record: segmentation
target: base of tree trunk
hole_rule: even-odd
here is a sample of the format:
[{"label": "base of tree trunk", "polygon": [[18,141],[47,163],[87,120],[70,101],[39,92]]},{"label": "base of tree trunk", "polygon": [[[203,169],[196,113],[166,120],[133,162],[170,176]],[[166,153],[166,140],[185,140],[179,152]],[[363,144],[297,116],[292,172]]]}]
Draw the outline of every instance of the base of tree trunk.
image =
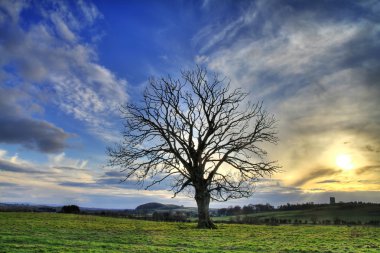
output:
[{"label": "base of tree trunk", "polygon": [[209,215],[210,194],[207,189],[200,188],[202,190],[196,189],[195,199],[197,203],[198,211],[198,224],[197,228],[204,229],[214,229],[218,228],[216,226],[212,221]]},{"label": "base of tree trunk", "polygon": [[198,223],[197,228],[202,229],[217,229],[217,226],[210,220],[206,220],[202,221],[198,221]]}]

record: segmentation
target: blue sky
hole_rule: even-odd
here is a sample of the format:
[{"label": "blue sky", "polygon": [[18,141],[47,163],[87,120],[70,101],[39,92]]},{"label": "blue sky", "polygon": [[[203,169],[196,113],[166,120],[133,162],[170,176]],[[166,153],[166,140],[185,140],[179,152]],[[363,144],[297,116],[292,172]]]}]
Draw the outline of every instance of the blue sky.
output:
[{"label": "blue sky", "polygon": [[241,88],[250,92],[249,101],[264,101],[264,106],[277,117],[280,141],[277,146],[268,146],[269,158],[280,162],[283,171],[258,183],[254,197],[225,203],[211,203],[214,207],[227,205],[270,202],[275,205],[291,202],[327,202],[329,196],[335,196],[338,201],[358,200],[380,202],[380,55],[380,5],[378,1],[177,1],[0,1],[0,202],[21,202],[51,204],[76,204],[89,207],[132,208],[145,202],[156,201],[194,206],[194,200],[185,196],[172,197],[163,185],[146,192],[132,183],[118,184],[123,174],[106,166],[105,148],[120,140],[122,127],[118,107],[123,104],[138,99],[150,76],[178,75],[180,70],[193,68],[197,64],[228,77],[233,88]]}]

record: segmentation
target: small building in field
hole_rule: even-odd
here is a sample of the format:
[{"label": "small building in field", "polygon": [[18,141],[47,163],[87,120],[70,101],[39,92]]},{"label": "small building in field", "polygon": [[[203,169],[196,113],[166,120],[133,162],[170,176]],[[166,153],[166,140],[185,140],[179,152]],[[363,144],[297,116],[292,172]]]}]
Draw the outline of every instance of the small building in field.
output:
[{"label": "small building in field", "polygon": [[330,197],[330,204],[332,205],[336,203],[335,201],[335,197]]}]

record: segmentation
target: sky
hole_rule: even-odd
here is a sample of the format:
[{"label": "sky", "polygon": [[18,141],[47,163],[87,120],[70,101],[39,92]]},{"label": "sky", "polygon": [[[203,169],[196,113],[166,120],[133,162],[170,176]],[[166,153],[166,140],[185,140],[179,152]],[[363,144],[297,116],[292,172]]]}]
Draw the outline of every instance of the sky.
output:
[{"label": "sky", "polygon": [[1,0],[0,5],[0,202],[62,205],[75,204],[86,207],[129,208],[152,201],[190,206],[195,206],[195,200],[181,194],[174,199],[164,184],[147,191],[130,182],[120,183],[124,173],[107,166],[106,148],[121,140],[122,123],[119,106],[140,99],[149,78],[170,75],[178,76],[180,70],[193,69],[197,64],[229,78],[232,88],[241,88],[249,93],[247,100],[254,102],[263,101],[265,109],[276,116],[279,144],[267,146],[268,160],[276,160],[282,167],[281,171],[256,183],[256,192],[251,198],[229,201],[225,203],[213,202],[210,207],[221,207],[254,203],[270,203],[274,205],[308,202],[327,203],[332,195],[339,201],[380,202],[380,2],[375,0],[359,1],[286,1],[259,0],[255,1],[220,1],[214,0],[192,1],[177,0],[169,1],[21,1]]}]

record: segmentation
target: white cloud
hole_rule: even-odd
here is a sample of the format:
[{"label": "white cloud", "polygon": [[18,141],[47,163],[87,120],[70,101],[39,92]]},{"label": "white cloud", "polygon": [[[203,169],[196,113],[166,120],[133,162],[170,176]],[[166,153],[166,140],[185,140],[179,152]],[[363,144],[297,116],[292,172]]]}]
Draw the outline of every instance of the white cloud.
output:
[{"label": "white cloud", "polygon": [[209,58],[207,56],[203,55],[196,55],[194,61],[198,64],[203,64],[208,62]]},{"label": "white cloud", "polygon": [[55,13],[54,13],[52,14],[51,15],[51,19],[55,26],[60,36],[64,39],[70,41],[74,41],[76,38],[75,34],[73,33],[60,17]]},{"label": "white cloud", "polygon": [[[8,151],[0,149],[0,198],[2,202],[10,202],[58,204],[76,203],[82,206],[105,207],[110,207],[112,208],[126,206],[133,208],[140,204],[159,199],[166,201],[181,201],[193,203],[191,199],[180,197],[175,200],[171,199],[172,193],[168,191],[164,190],[144,191],[135,189],[136,185],[132,185],[118,184],[117,179],[115,182],[101,181],[106,176],[102,173],[96,173],[93,167],[88,165],[88,160],[76,159],[68,157],[63,153],[56,155],[48,155],[48,160],[43,163],[37,163],[22,159],[16,154],[11,154],[7,155]],[[106,199],[112,199],[113,201],[105,205]],[[129,203],[132,199],[133,203]],[[116,204],[122,202],[124,204]]]},{"label": "white cloud", "polygon": [[[229,42],[234,39],[240,30],[242,28],[246,26],[251,24],[256,18],[256,14],[255,9],[251,7],[245,13],[234,20],[230,20],[226,22],[208,25],[204,27],[193,37],[192,42],[196,46],[200,47],[200,53],[205,53],[213,47],[219,44]],[[207,6],[207,1],[203,3]]]},{"label": "white cloud", "polygon": [[48,155],[48,163],[50,167],[69,167],[81,169],[86,169],[87,163],[88,165],[88,160],[76,159],[67,158],[65,153],[59,153],[61,154],[53,155]]},{"label": "white cloud", "polygon": [[[52,3],[55,8],[53,11],[42,4],[36,7],[42,14],[42,18],[39,22],[30,23],[26,26],[21,26],[20,10],[28,6],[22,6],[17,8],[11,2],[4,2],[1,7],[8,11],[0,16],[11,15],[12,19],[1,18],[3,39],[0,43],[0,52],[2,56],[0,63],[1,68],[11,65],[19,71],[24,81],[32,83],[35,89],[31,96],[37,97],[44,93],[47,103],[53,103],[64,112],[85,123],[93,134],[104,139],[112,139],[115,133],[109,130],[112,125],[110,118],[118,114],[118,107],[127,101],[126,80],[118,78],[108,69],[98,62],[95,46],[84,42],[81,36],[81,32],[96,21],[101,15],[94,5],[80,1],[76,7],[83,13],[83,17],[77,17],[64,2]],[[8,76],[8,82],[17,83]]]},{"label": "white cloud", "polygon": [[89,2],[86,2],[82,0],[81,0],[77,2],[87,22],[91,24],[95,22],[98,19],[103,17],[101,13],[98,10],[95,5]]},{"label": "white cloud", "polygon": [[0,22],[5,22],[7,18],[8,19],[9,19],[16,23],[19,21],[19,15],[22,9],[26,8],[28,5],[29,4],[25,1],[17,1],[5,0],[0,2],[0,8],[4,9],[6,14],[7,15],[0,15]]},{"label": "white cloud", "polygon": [[[6,182],[23,185],[34,185],[34,187],[41,186],[45,184],[52,186],[54,185],[58,185],[63,182],[67,182],[94,183],[97,177],[97,174],[93,168],[89,168],[87,160],[69,158],[63,153],[56,155],[48,155],[48,162],[40,163],[33,162],[20,158],[18,154],[8,155],[6,151],[1,150],[0,155],[0,172],[2,173],[1,182]],[[25,183],[25,177],[28,177],[28,183]]]},{"label": "white cloud", "polygon": [[7,153],[7,151],[5,150],[0,149],[0,159],[4,158]]},{"label": "white cloud", "polygon": [[[330,65],[334,58],[342,58],[342,52],[338,50],[341,45],[349,41],[355,37],[359,31],[358,27],[343,24],[343,25],[320,26],[315,30],[311,31],[307,30],[298,30],[294,32],[281,32],[279,36],[275,37],[264,37],[258,40],[251,41],[248,39],[243,39],[235,43],[232,47],[220,50],[209,57],[209,67],[214,70],[219,71],[230,77],[235,84],[251,90],[254,85],[259,85],[259,89],[253,90],[259,93],[258,97],[275,92],[288,82],[279,82],[267,85],[258,84],[258,79],[263,73],[271,75],[272,74],[284,77],[291,75],[301,75],[317,67],[326,68],[322,65]],[[288,30],[285,26],[284,30]]]}]

